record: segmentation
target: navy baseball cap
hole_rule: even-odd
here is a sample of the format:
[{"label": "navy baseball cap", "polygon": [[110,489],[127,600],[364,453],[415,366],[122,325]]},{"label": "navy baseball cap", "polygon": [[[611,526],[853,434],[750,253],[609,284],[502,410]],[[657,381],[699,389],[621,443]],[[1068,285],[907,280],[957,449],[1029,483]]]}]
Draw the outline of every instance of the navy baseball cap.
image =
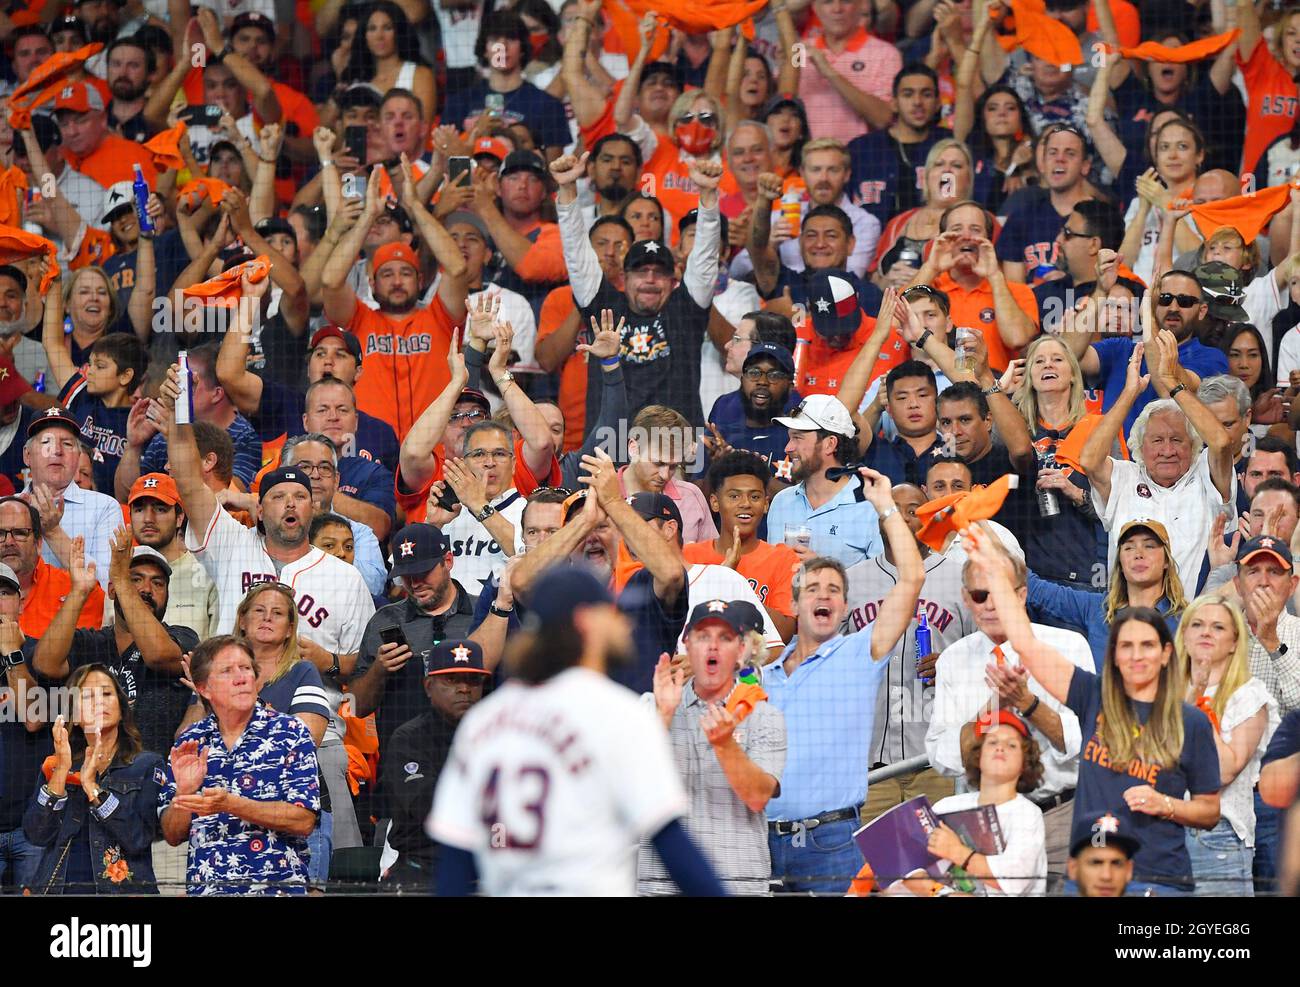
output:
[{"label": "navy baseball cap", "polygon": [[40,432],[51,427],[65,427],[80,438],[81,432],[81,426],[66,408],[59,406],[54,406],[43,411],[31,421],[27,429],[27,437],[32,438]]},{"label": "navy baseball cap", "polygon": [[856,282],[848,272],[835,269],[817,271],[810,280],[808,288],[808,308],[815,331],[823,337],[830,338],[853,334],[860,328],[862,315]]},{"label": "navy baseball cap", "polygon": [[269,472],[262,477],[259,488],[259,503],[263,501],[272,488],[281,483],[297,483],[304,487],[310,495],[312,491],[310,477],[306,472],[294,466],[281,466]]},{"label": "navy baseball cap", "polygon": [[671,79],[672,83],[680,89],[683,88],[682,75],[675,64],[664,60],[649,62],[643,69],[638,89],[643,87],[652,76],[659,75],[668,75]]},{"label": "navy baseball cap", "polygon": [[[689,211],[681,217],[678,223],[679,236],[687,230],[698,223],[699,210],[697,208]],[[725,215],[720,214],[720,242],[726,244],[729,234],[729,221]]]},{"label": "navy baseball cap", "polygon": [[649,265],[657,265],[667,270],[671,275],[675,270],[675,261],[667,246],[658,241],[648,240],[643,240],[635,243],[628,251],[624,258],[623,267],[625,272]]},{"label": "navy baseball cap", "polygon": [[743,362],[743,367],[748,367],[752,361],[762,358],[769,358],[775,361],[784,369],[792,375],[795,370],[794,360],[789,350],[778,344],[767,342],[759,342],[751,345],[750,351]]},{"label": "navy baseball cap", "polygon": [[765,620],[763,615],[754,604],[746,600],[734,600],[729,603],[730,610],[737,615],[740,621],[740,631],[745,632],[757,631],[762,633],[765,629]]},{"label": "navy baseball cap", "polygon": [[739,634],[746,633],[749,628],[749,616],[739,609],[735,603],[718,599],[714,599],[699,604],[693,609],[683,631],[688,634],[701,623],[712,620],[721,620]]},{"label": "navy baseball cap", "polygon": [[532,627],[570,623],[575,608],[586,605],[613,604],[614,600],[607,586],[602,582],[585,566],[561,563],[538,575],[535,586],[543,591],[529,594],[526,624]]},{"label": "navy baseball cap", "polygon": [[683,528],[682,516],[678,507],[671,497],[661,493],[647,492],[643,492],[632,495],[628,500],[629,505],[645,520],[676,521],[679,531]]},{"label": "navy baseball cap", "polygon": [[413,522],[402,528],[390,541],[393,563],[390,574],[396,576],[426,573],[443,561],[450,546],[443,532],[434,525],[423,522]]},{"label": "navy baseball cap", "polygon": [[508,154],[501,166],[499,176],[504,177],[519,171],[529,171],[544,181],[548,178],[548,171],[542,159],[533,151],[525,149],[519,149]]},{"label": "navy baseball cap", "polygon": [[1104,847],[1113,846],[1121,850],[1131,859],[1140,848],[1140,842],[1129,822],[1114,814],[1108,812],[1098,817],[1086,816],[1075,823],[1072,834],[1069,856],[1074,857],[1089,846]]},{"label": "navy baseball cap", "polygon": [[239,31],[246,27],[256,27],[263,31],[270,42],[274,43],[276,36],[274,23],[265,15],[256,11],[247,11],[235,17],[229,30],[228,37],[233,37]]},{"label": "navy baseball cap", "polygon": [[255,224],[255,229],[258,234],[265,238],[275,234],[280,234],[288,236],[297,242],[297,236],[292,226],[283,218],[275,216],[262,219]]},{"label": "navy baseball cap", "polygon": [[1265,535],[1246,540],[1239,548],[1236,559],[1239,565],[1247,564],[1262,555],[1271,555],[1286,569],[1290,571],[1293,567],[1293,559],[1288,545],[1284,540],[1270,536]]},{"label": "navy baseball cap", "polygon": [[448,639],[440,642],[433,648],[425,661],[425,676],[470,672],[485,675],[492,674],[485,669],[482,648],[478,643],[467,639]]}]

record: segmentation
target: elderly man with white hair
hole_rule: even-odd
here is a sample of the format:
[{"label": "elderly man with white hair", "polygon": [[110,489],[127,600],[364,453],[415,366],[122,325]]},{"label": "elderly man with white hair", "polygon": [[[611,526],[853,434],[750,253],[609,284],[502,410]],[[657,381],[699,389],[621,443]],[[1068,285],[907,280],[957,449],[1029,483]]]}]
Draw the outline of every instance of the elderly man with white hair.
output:
[{"label": "elderly man with white hair", "polygon": [[[1093,505],[1109,535],[1108,565],[1115,566],[1119,534],[1125,522],[1140,518],[1159,520],[1170,534],[1171,548],[1181,578],[1190,595],[1200,585],[1208,538],[1217,514],[1233,507],[1236,491],[1233,444],[1228,431],[1204,403],[1179,379],[1178,346],[1172,334],[1164,329],[1152,337],[1151,374],[1141,375],[1144,345],[1136,345],[1130,359],[1123,392],[1088,439],[1080,458],[1092,486]],[[1147,404],[1133,424],[1128,443],[1132,461],[1117,460],[1108,454],[1133,404],[1146,388],[1149,380],[1160,399]]]}]

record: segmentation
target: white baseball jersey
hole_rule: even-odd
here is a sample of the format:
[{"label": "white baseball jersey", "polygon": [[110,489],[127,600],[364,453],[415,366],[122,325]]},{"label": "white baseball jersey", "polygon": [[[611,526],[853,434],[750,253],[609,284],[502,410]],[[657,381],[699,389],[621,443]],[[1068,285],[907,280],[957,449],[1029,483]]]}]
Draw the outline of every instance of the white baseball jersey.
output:
[{"label": "white baseball jersey", "polygon": [[238,605],[252,584],[263,581],[280,581],[293,589],[299,615],[299,633],[329,651],[342,654],[359,652],[365,626],[374,612],[373,600],[358,569],[314,547],[304,556],[283,566],[277,574],[275,563],[265,550],[263,537],[256,529],[245,527],[222,508],[217,510],[204,533],[191,526],[186,529],[186,547],[192,550],[218,588],[219,614],[215,633],[233,633]]},{"label": "white baseball jersey", "polygon": [[485,526],[474,518],[466,508],[462,509],[453,520],[440,528],[450,544],[453,555],[453,577],[473,597],[477,597],[488,577],[500,573],[511,556],[515,554],[522,535],[522,517],[527,500],[511,488],[490,502],[501,516],[513,526],[516,544],[504,546],[500,545]]},{"label": "white baseball jersey", "polygon": [[[782,648],[785,644],[769,614],[747,579],[736,571],[725,566],[716,564],[695,564],[690,566],[687,573],[689,590],[688,615],[700,604],[719,599],[727,601],[743,600],[754,605],[763,616],[765,644],[769,648]],[[678,640],[677,653],[685,654],[684,629]]]},{"label": "white baseball jersey", "polygon": [[482,891],[491,895],[625,896],[635,894],[637,845],[688,812],[688,801],[671,756],[667,735],[656,714],[632,692],[589,669],[573,667],[537,687],[512,681],[471,709],[458,727],[448,761],[439,779],[427,828],[432,839],[474,853]]}]

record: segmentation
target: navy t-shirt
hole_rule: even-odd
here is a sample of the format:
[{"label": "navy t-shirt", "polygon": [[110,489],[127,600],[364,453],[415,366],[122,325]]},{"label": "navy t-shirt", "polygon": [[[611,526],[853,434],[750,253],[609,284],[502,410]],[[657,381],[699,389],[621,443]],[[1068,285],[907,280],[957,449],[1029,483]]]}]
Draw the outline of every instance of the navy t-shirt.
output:
[{"label": "navy t-shirt", "polygon": [[[1075,800],[1074,821],[1076,825],[1111,814],[1127,821],[1142,845],[1134,858],[1134,880],[1191,888],[1192,867],[1185,843],[1185,827],[1152,815],[1130,812],[1122,794],[1129,788],[1146,785],[1175,800],[1182,800],[1185,793],[1200,795],[1217,793],[1221,787],[1220,765],[1211,726],[1205,714],[1190,704],[1183,703],[1184,743],[1177,765],[1170,769],[1137,761],[1126,773],[1110,768],[1110,753],[1097,733],[1097,721],[1102,711],[1102,681],[1099,675],[1075,668],[1071,680],[1065,704],[1077,715],[1083,739]],[[1154,704],[1131,701],[1138,722],[1145,725]]]},{"label": "navy t-shirt", "polygon": [[996,255],[1000,261],[1025,263],[1026,276],[1029,281],[1037,267],[1055,264],[1057,251],[1056,240],[1064,220],[1052,205],[1049,191],[1039,187],[1031,187],[1018,192],[1006,202],[1006,221],[996,245]]},{"label": "navy t-shirt", "polygon": [[26,406],[21,406],[14,433],[8,446],[0,454],[0,474],[9,478],[15,490],[21,490],[25,485],[25,473],[27,469],[23,461],[23,447],[27,434],[27,429],[36,416],[36,411]]},{"label": "navy t-shirt", "polygon": [[[785,448],[789,440],[788,429],[774,421],[767,426],[755,427],[747,425],[739,391],[733,391],[718,397],[707,420],[717,426],[720,433],[733,448],[755,452],[774,463],[785,459]],[[784,415],[789,415],[802,399],[797,391],[792,388],[780,413]],[[707,471],[707,452],[703,471]]]},{"label": "navy t-shirt", "polygon": [[[273,442],[281,438],[303,434],[303,419],[305,404],[305,395],[275,380],[264,380],[259,410],[249,419],[263,442]],[[377,461],[390,471],[395,471],[399,457],[399,447],[392,425],[358,410],[358,427],[356,439],[356,453],[359,458]]]},{"label": "navy t-shirt", "polygon": [[1300,710],[1293,710],[1283,717],[1268,746],[1262,760],[1262,764],[1266,765],[1274,761],[1283,759],[1300,752]]},{"label": "navy t-shirt", "polygon": [[112,494],[115,472],[127,445],[127,421],[131,407],[109,408],[99,397],[93,396],[87,390],[85,378],[79,373],[69,379],[59,397],[60,403],[66,407],[79,422],[83,438],[90,444],[95,486],[98,491]]},{"label": "navy t-shirt", "polygon": [[[763,296],[765,301],[781,297],[785,288],[790,288],[792,304],[808,307],[809,303],[808,283],[813,272],[809,271],[793,271],[781,264],[774,292]],[[869,279],[861,279],[847,271],[850,280],[857,286],[860,306],[866,314],[874,318],[878,315],[880,306],[883,300],[883,292]]]},{"label": "navy t-shirt", "polygon": [[[1043,517],[1037,507],[1036,490],[1031,486],[1027,493],[1032,494],[1033,508],[1024,527],[1023,547],[1028,567],[1047,580],[1092,587],[1094,571],[1106,572],[1108,549],[1104,529],[1095,516],[1074,505],[1063,492],[1057,491],[1059,514]],[[1072,429],[1052,429],[1040,424],[1032,432],[1035,449],[1040,458],[1055,450]],[[1070,482],[1085,493],[1085,505],[1090,504],[1090,484],[1083,473],[1061,464]]]},{"label": "navy t-shirt", "polygon": [[638,693],[652,692],[654,667],[662,653],[675,654],[677,641],[684,627],[689,608],[689,588],[685,580],[673,604],[665,606],[655,594],[653,577],[648,569],[642,568],[629,579],[618,599],[618,607],[632,620],[635,655],[632,663],[611,667],[610,677]]},{"label": "navy t-shirt", "polygon": [[[508,93],[498,94],[504,97],[503,121],[507,123],[524,122],[538,134],[544,147],[556,146],[563,147],[573,142],[562,102],[528,82],[524,82],[518,89]],[[449,93],[442,122],[452,124],[465,131],[472,129],[474,121],[486,111],[486,98],[491,91],[485,81],[473,87]]]},{"label": "navy t-shirt", "polygon": [[[1101,364],[1098,384],[1103,390],[1103,412],[1108,411],[1123,393],[1127,372],[1127,366],[1135,344],[1134,337],[1115,336],[1093,344]],[[1197,374],[1202,380],[1208,376],[1229,373],[1226,355],[1219,350],[1205,346],[1195,336],[1191,336],[1179,346],[1179,364]],[[1137,398],[1124,423],[1123,434],[1127,437],[1137,417],[1148,403],[1158,398],[1154,388],[1150,386]],[[1141,366],[1141,373],[1148,373],[1147,364],[1144,356]]]},{"label": "navy t-shirt", "polygon": [[876,217],[883,227],[896,215],[923,204],[924,168],[927,155],[941,134],[935,129],[922,141],[914,143],[899,143],[886,129],[859,136],[848,143],[851,173],[848,190],[851,200]]},{"label": "navy t-shirt", "polygon": [[[174,282],[191,262],[178,230],[173,229],[159,235],[154,242],[156,265],[155,310],[157,303],[156,299],[169,296]],[[100,265],[108,276],[112,289],[117,292],[119,316],[111,331],[133,332],[127,310],[131,293],[134,287],[137,251],[133,250],[128,252],[115,254]],[[80,364],[74,353],[74,364]]]},{"label": "navy t-shirt", "polygon": [[394,474],[380,463],[357,456],[343,457],[339,463],[339,492],[383,509],[391,517],[395,516],[395,491]]}]

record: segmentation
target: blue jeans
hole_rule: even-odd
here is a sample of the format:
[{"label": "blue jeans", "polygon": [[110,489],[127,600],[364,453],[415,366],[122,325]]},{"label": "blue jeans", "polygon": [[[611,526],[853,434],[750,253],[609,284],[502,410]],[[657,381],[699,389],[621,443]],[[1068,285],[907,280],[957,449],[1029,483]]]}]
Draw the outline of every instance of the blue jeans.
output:
[{"label": "blue jeans", "polygon": [[1222,818],[1212,830],[1186,829],[1186,843],[1192,864],[1196,896],[1225,896],[1236,897],[1253,896],[1252,863],[1254,852],[1239,838],[1226,818]]},{"label": "blue jeans", "polygon": [[772,880],[779,883],[775,890],[785,892],[844,894],[864,862],[852,835],[860,825],[856,817],[823,824],[788,835],[776,835],[769,830],[769,847],[772,865]]},{"label": "blue jeans", "polygon": [[1255,790],[1254,799],[1256,821],[1253,872],[1258,890],[1262,892],[1273,891],[1276,874],[1276,857],[1279,826],[1282,811],[1266,804]]},{"label": "blue jeans", "polygon": [[30,843],[21,828],[6,832],[0,832],[0,884],[4,884],[16,891],[20,891],[31,884],[35,878],[44,849]]},{"label": "blue jeans", "polygon": [[332,812],[323,811],[319,813],[318,823],[309,837],[309,882],[316,887],[323,886],[328,880],[332,850]]}]

